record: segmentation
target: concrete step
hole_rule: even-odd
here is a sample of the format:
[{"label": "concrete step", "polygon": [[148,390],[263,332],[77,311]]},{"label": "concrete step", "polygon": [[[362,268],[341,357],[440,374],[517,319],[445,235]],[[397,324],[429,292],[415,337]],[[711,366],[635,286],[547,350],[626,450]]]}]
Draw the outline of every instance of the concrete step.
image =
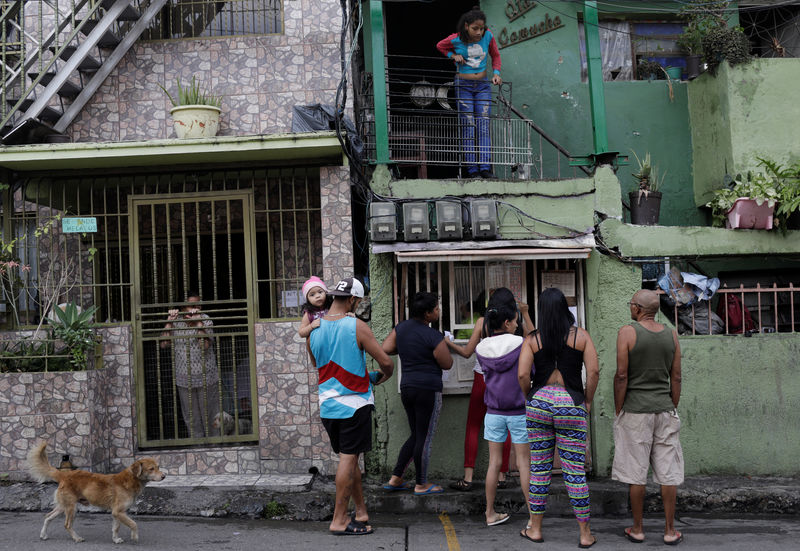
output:
[{"label": "concrete step", "polygon": [[[333,479],[307,474],[291,475],[170,475],[163,482],[149,484],[131,508],[132,513],[171,516],[191,516],[224,517],[230,516],[295,518],[301,520],[320,520],[329,518],[333,510],[335,487]],[[694,513],[730,514],[735,513],[776,514],[800,515],[800,480],[789,478],[698,477],[687,480],[678,490],[678,516]],[[469,492],[461,492],[447,488],[450,481],[434,481],[446,487],[443,494],[416,496],[410,491],[388,492],[381,487],[383,482],[366,479],[364,487],[368,509],[376,513],[411,514],[447,512],[451,514],[479,515],[485,508],[484,487],[479,483]],[[0,511],[43,511],[50,510],[55,483],[37,484],[30,481],[0,484]],[[608,479],[594,479],[589,482],[593,517],[628,515],[627,486]],[[572,513],[562,478],[555,476],[551,487],[547,515],[571,517]],[[525,515],[526,507],[519,486],[497,491],[496,510]],[[649,514],[661,511],[659,487],[648,484],[645,509]],[[97,511],[89,507],[82,510]]]}]

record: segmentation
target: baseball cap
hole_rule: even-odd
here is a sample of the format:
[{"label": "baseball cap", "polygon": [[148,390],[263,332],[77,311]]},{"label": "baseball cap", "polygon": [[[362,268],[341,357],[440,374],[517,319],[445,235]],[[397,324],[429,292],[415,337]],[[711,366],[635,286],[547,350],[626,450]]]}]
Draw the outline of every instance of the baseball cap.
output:
[{"label": "baseball cap", "polygon": [[349,277],[341,280],[327,293],[334,296],[350,297],[351,296],[361,298],[365,297],[365,292],[363,284],[358,279],[353,277]]},{"label": "baseball cap", "polygon": [[328,289],[324,282],[320,278],[316,276],[312,276],[303,284],[301,292],[303,299],[307,297],[309,291],[315,287],[319,287],[323,289],[328,294]]}]

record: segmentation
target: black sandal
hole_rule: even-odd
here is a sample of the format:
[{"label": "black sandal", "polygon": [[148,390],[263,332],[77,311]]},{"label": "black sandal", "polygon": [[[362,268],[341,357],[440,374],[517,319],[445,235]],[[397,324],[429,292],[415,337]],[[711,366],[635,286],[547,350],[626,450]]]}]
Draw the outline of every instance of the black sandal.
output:
[{"label": "black sandal", "polygon": [[473,487],[473,483],[468,481],[461,479],[457,481],[450,484],[449,487],[456,490],[461,491],[470,491]]}]

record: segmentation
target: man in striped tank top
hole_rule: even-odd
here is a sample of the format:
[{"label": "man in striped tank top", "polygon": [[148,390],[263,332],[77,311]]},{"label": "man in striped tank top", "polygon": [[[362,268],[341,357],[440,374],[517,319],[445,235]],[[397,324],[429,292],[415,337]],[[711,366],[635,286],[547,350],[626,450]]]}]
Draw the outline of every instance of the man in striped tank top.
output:
[{"label": "man in striped tank top", "polygon": [[[309,349],[319,373],[318,388],[321,420],[327,432],[333,449],[340,457],[336,475],[336,497],[333,517],[329,529],[333,535],[364,535],[372,532],[364,499],[358,458],[360,454],[370,450],[372,442],[371,417],[374,406],[373,385],[382,383],[392,376],[393,363],[376,339],[368,325],[359,319],[346,315],[354,312],[365,293],[362,283],[357,278],[345,278],[328,292],[335,298],[327,314],[320,319],[320,326],[312,331],[308,340]],[[379,372],[367,372],[365,352],[379,363]],[[352,519],[346,514],[351,496],[356,506]]]},{"label": "man in striped tank top", "polygon": [[679,545],[683,540],[683,535],[674,528],[677,488],[684,480],[684,466],[682,450],[679,438],[680,422],[677,411],[681,390],[681,352],[676,332],[654,320],[659,308],[659,297],[654,291],[640,289],[629,303],[632,324],[620,328],[617,341],[617,369],[614,381],[614,390],[616,417],[614,423],[615,454],[612,469],[612,478],[628,484],[634,526],[624,529],[624,536],[632,543],[642,543],[645,538],[642,521],[648,467],[652,467],[654,482],[660,485],[665,514],[664,545]]}]

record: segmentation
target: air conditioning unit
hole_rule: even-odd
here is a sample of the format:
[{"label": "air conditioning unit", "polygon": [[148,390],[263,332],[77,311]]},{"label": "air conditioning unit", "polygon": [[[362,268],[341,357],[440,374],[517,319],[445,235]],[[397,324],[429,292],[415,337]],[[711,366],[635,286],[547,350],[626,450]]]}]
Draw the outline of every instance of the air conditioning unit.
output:
[{"label": "air conditioning unit", "polygon": [[435,201],[437,235],[439,240],[459,240],[463,238],[462,209],[462,204],[458,201]]},{"label": "air conditioning unit", "polygon": [[418,202],[414,203],[403,203],[403,229],[404,239],[406,242],[415,241],[428,241],[430,232],[429,223],[429,210],[428,203],[424,202]]},{"label": "air conditioning unit", "polygon": [[369,209],[370,215],[370,219],[369,223],[371,240],[375,242],[397,241],[397,212],[395,203],[391,202],[372,202]]},{"label": "air conditioning unit", "polygon": [[491,239],[497,237],[497,208],[495,200],[472,200],[470,205],[472,228],[472,235],[473,239]]}]

